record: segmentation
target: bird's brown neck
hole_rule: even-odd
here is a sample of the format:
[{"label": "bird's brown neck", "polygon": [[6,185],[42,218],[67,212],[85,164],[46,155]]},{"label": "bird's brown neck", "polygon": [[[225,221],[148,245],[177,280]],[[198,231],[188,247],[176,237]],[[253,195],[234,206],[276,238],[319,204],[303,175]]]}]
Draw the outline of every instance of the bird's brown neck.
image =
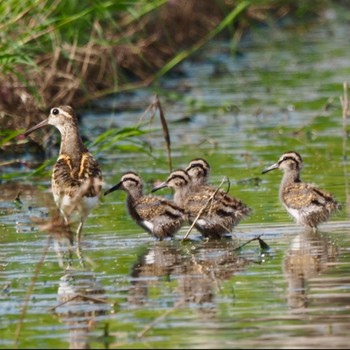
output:
[{"label": "bird's brown neck", "polygon": [[294,169],[293,170],[289,170],[289,171],[284,173],[283,176],[281,184],[281,186],[285,186],[289,184],[297,182],[301,182],[300,178],[300,174],[298,170]]},{"label": "bird's brown neck", "polygon": [[83,143],[79,134],[76,129],[76,128],[68,126],[68,127],[61,131],[61,141],[60,154],[65,154],[69,156],[74,159],[81,156],[82,153],[87,152],[87,149]]}]

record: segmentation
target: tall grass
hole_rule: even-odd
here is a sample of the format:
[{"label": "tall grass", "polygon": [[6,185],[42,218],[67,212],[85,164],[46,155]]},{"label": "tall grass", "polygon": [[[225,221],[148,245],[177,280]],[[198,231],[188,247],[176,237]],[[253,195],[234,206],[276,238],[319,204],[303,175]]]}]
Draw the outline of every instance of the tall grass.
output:
[{"label": "tall grass", "polygon": [[[106,48],[127,42],[132,39],[127,35],[123,35],[125,27],[141,20],[143,16],[164,4],[166,0],[158,0],[142,1],[138,0],[120,1],[94,1],[90,2],[74,1],[23,0],[25,1],[9,0],[0,3],[0,33],[1,38],[0,59],[0,81],[4,81],[6,93],[18,93],[19,87],[28,90],[36,99],[36,104],[44,107],[52,95],[58,94],[57,101],[64,98],[73,99],[76,91],[82,90],[89,91],[86,73],[94,55],[93,50],[94,46]],[[51,93],[41,90],[43,71],[46,71],[43,85],[47,90],[54,89]],[[118,84],[117,74],[113,74],[109,84]],[[72,89],[75,93],[68,95],[61,91]],[[57,77],[61,77],[61,83],[57,82]],[[107,55],[101,49],[100,55]],[[112,67],[116,73],[117,67]],[[104,65],[102,60],[99,64]]]},{"label": "tall grass", "polygon": [[[72,103],[77,109],[88,101],[111,93],[132,89],[151,83],[165,74],[176,65],[200,49],[203,45],[225,29],[229,29],[233,36],[240,32],[240,24],[244,29],[256,20],[265,21],[269,12],[278,17],[300,8],[304,14],[314,11],[326,0],[317,3],[300,0],[242,0],[233,1],[217,0],[213,1],[191,0],[94,0],[90,1],[66,0],[8,0],[0,2],[0,84],[2,88],[0,92],[0,113],[17,116],[28,116],[34,112],[49,109],[53,104]],[[24,124],[30,123],[28,118]]]},{"label": "tall grass", "polygon": [[[2,73],[10,71],[15,73],[14,64],[21,64],[36,66],[35,60],[39,54],[53,52],[57,46],[67,43],[73,43],[77,46],[82,46],[93,41],[107,45],[115,44],[119,41],[127,38],[118,37],[117,33],[121,33],[124,26],[140,20],[143,16],[164,4],[167,0],[156,0],[142,1],[138,0],[118,1],[95,1],[89,2],[73,0],[38,0],[34,1],[28,0],[19,1],[15,0],[8,0],[0,3],[1,56],[0,60]],[[111,38],[106,36],[106,31],[115,33]]]}]

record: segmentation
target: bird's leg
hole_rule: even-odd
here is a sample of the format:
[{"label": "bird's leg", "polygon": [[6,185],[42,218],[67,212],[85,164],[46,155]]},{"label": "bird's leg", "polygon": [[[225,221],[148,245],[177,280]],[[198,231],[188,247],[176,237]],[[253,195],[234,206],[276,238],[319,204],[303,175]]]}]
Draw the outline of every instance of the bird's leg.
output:
[{"label": "bird's leg", "polygon": [[79,246],[81,242],[81,234],[83,226],[83,221],[81,220],[77,229],[76,234],[77,245]]},{"label": "bird's leg", "polygon": [[79,224],[78,228],[76,232],[76,236],[77,246],[76,252],[79,259],[80,264],[85,268],[85,262],[82,253],[80,245],[81,241],[81,234],[83,226],[83,221],[81,220]]},{"label": "bird's leg", "polygon": [[[62,268],[64,267],[63,260],[63,256],[61,252],[61,247],[58,240],[54,238],[53,237],[54,250],[55,250],[57,255],[58,261],[59,266]],[[51,238],[50,238],[51,240],[53,239]]]},{"label": "bird's leg", "polygon": [[74,236],[71,230],[70,225],[70,220],[69,215],[66,215],[62,210],[61,212],[66,226],[68,239],[69,243],[68,244],[68,254],[67,261],[68,259],[67,268],[69,268],[72,266],[73,256],[72,250],[73,252],[74,239],[73,241]]},{"label": "bird's leg", "polygon": [[84,268],[86,267],[84,258],[82,254],[82,252],[79,244],[76,249],[76,253],[78,257],[80,265]]},{"label": "bird's leg", "polygon": [[70,242],[68,249],[68,261],[67,268],[70,268],[72,265],[73,257],[72,252],[72,248],[73,246]]}]

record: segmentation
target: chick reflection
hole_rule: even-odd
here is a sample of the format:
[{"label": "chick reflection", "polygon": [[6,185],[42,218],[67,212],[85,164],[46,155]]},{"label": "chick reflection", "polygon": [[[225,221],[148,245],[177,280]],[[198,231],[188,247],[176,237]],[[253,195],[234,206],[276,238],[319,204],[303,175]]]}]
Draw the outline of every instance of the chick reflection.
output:
[{"label": "chick reflection", "polygon": [[202,243],[197,246],[191,245],[181,246],[181,243],[174,241],[165,241],[163,242],[153,242],[149,249],[143,252],[139,257],[138,261],[133,267],[131,276],[133,277],[131,289],[129,292],[129,302],[134,305],[143,305],[151,301],[152,296],[150,292],[157,289],[161,292],[166,292],[165,298],[173,297],[177,299],[177,294],[183,303],[194,303],[198,306],[200,311],[212,313],[214,306],[214,298],[220,287],[221,282],[232,277],[235,273],[244,269],[250,261],[238,256],[232,242],[210,242]]},{"label": "chick reflection", "polygon": [[166,241],[159,241],[161,242],[156,242],[148,249],[142,251],[132,269],[131,276],[131,290],[129,294],[129,303],[136,305],[142,305],[148,302],[147,301],[149,292],[149,287],[157,283],[158,279],[169,280],[172,273],[174,273],[176,266],[181,265],[181,253],[179,247],[175,245],[171,245]]},{"label": "chick reflection", "polygon": [[308,280],[325,270],[330,262],[335,261],[337,254],[337,248],[327,235],[324,235],[318,232],[313,232],[312,230],[308,230],[296,236],[292,241],[291,246],[284,258],[283,265],[283,269],[288,282],[288,290],[287,297],[288,303],[291,308],[304,308],[308,306],[308,297],[307,292],[308,288]]},{"label": "chick reflection", "polygon": [[236,273],[245,269],[249,262],[248,260],[240,256],[236,253],[232,243],[216,242],[212,242],[212,244],[201,245],[193,252],[188,260],[183,266],[182,271],[182,277],[179,282],[179,289],[184,299],[188,302],[193,302],[202,306],[201,310],[207,309],[208,312],[212,306],[213,300],[215,296],[220,290],[222,282],[229,279]]},{"label": "chick reflection", "polygon": [[60,303],[53,309],[64,323],[67,324],[70,334],[69,343],[71,349],[86,349],[90,348],[89,341],[89,334],[95,326],[98,320],[98,317],[109,312],[111,308],[111,304],[109,304],[104,296],[105,292],[101,285],[97,282],[94,275],[90,271],[74,270],[67,270],[65,275],[61,277],[58,290],[58,299]]}]

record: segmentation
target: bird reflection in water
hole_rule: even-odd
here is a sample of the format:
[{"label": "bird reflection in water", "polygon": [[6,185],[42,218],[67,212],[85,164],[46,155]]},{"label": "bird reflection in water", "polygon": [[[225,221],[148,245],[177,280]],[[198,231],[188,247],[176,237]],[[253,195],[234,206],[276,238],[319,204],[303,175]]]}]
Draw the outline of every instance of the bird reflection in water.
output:
[{"label": "bird reflection in water", "polygon": [[236,273],[244,270],[251,261],[239,255],[232,241],[227,242],[223,241],[201,243],[197,245],[191,244],[183,245],[175,241],[165,241],[163,242],[153,242],[149,248],[140,255],[132,270],[131,288],[129,292],[129,303],[137,307],[147,304],[152,303],[152,291],[159,288],[160,292],[169,291],[161,298],[173,298],[169,301],[179,300],[178,305],[188,304],[202,312],[213,315],[215,311],[214,297],[219,290],[222,282],[229,279]]},{"label": "bird reflection in water", "polygon": [[[73,250],[74,234],[70,226],[58,212],[57,209],[50,212],[48,219],[40,219],[32,217],[33,222],[38,225],[39,229],[43,232],[48,233],[48,239],[52,243],[57,256],[58,263],[61,268],[72,268],[74,259],[73,258]],[[80,267],[86,268],[86,260],[83,255],[81,245],[77,245],[76,252]],[[93,264],[90,260],[87,261]]]},{"label": "bird reflection in water", "polygon": [[59,304],[51,309],[59,316],[61,321],[67,325],[70,333],[69,344],[71,349],[87,349],[91,348],[89,335],[101,318],[112,311],[113,305],[107,301],[103,287],[101,286],[92,272],[85,270],[73,270],[67,269],[65,275],[60,278],[58,292],[57,291]]},{"label": "bird reflection in water", "polygon": [[309,230],[304,232],[303,232],[293,238],[290,248],[286,254],[283,261],[283,270],[288,283],[287,301],[289,306],[294,309],[299,308],[304,308],[308,307],[308,281],[312,278],[320,274],[327,269],[330,263],[336,260],[338,253],[338,248],[330,238],[325,234]]}]

